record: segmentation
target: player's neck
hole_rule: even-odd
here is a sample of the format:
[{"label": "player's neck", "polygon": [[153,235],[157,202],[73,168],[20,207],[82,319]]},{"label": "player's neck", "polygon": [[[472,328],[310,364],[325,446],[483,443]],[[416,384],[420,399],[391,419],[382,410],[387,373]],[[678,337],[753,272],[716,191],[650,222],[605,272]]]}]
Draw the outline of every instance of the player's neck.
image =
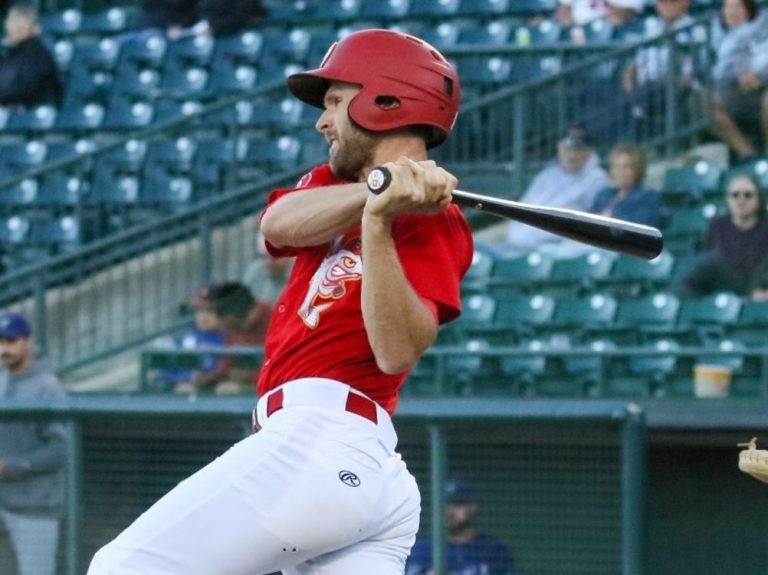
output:
[{"label": "player's neck", "polygon": [[424,142],[421,138],[406,134],[394,134],[384,136],[376,148],[374,156],[374,161],[373,166],[377,166],[387,162],[392,162],[403,156],[407,157],[415,161],[427,160],[427,152]]}]

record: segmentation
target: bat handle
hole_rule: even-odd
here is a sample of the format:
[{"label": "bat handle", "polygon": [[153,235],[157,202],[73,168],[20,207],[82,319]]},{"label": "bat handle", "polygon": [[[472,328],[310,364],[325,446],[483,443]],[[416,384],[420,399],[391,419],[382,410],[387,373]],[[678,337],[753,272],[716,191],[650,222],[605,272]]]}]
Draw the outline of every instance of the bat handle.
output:
[{"label": "bat handle", "polygon": [[370,192],[378,195],[388,188],[392,181],[392,175],[389,169],[383,166],[379,166],[372,169],[369,173],[366,180],[367,186]]}]

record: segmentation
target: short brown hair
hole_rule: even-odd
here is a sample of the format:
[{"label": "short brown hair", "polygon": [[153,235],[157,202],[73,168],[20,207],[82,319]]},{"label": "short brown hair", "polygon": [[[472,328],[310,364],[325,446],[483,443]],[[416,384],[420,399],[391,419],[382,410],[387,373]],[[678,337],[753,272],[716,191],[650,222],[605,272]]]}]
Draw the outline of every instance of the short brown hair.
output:
[{"label": "short brown hair", "polygon": [[610,152],[609,156],[612,157],[618,154],[623,154],[629,157],[635,172],[637,182],[643,182],[645,178],[647,166],[647,161],[645,152],[643,148],[633,143],[625,142],[614,145]]}]

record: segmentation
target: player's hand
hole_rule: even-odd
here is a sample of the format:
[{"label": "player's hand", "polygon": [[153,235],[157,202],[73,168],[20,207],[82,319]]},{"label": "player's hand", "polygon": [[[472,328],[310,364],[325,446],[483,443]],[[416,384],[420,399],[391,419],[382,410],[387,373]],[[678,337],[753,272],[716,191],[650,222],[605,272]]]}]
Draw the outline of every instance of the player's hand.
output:
[{"label": "player's hand", "polygon": [[364,211],[364,216],[373,216],[389,221],[402,213],[435,214],[446,209],[450,204],[457,180],[454,176],[430,160],[417,162],[405,157],[384,165],[390,171],[392,179],[388,187],[378,195],[370,193]]}]

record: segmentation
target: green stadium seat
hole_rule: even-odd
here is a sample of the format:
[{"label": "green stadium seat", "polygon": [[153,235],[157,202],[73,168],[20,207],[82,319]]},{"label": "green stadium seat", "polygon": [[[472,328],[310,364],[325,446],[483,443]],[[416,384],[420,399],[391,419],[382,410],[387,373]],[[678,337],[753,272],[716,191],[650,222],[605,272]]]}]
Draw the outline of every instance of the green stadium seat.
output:
[{"label": "green stadium seat", "polygon": [[675,257],[668,251],[663,251],[660,255],[651,260],[646,260],[627,255],[621,255],[616,258],[608,276],[595,279],[596,286],[600,288],[607,288],[617,294],[627,295],[628,294],[637,295],[654,291],[668,287],[672,280],[672,274],[675,263]]},{"label": "green stadium seat", "polygon": [[536,335],[540,338],[548,337],[554,341],[566,343],[574,345],[581,340],[586,333],[597,328],[612,325],[618,305],[616,298],[607,293],[593,293],[585,295],[569,295],[560,297],[556,301],[555,310],[552,319],[548,324],[539,326]]},{"label": "green stadium seat", "polygon": [[761,347],[768,344],[768,301],[744,301],[737,321],[731,324],[726,327],[726,335],[731,339],[740,342],[749,347]]},{"label": "green stadium seat", "polygon": [[584,254],[570,258],[556,260],[546,281],[544,287],[547,291],[571,293],[584,292],[593,290],[598,283],[609,277],[616,258],[615,254],[602,251],[591,251]]},{"label": "green stadium seat", "polygon": [[562,33],[562,28],[555,20],[547,18],[537,23],[528,25],[521,25],[516,28],[514,34],[515,44],[520,47],[533,46],[540,46],[554,43],[560,40]]},{"label": "green stadium seat", "polygon": [[679,314],[674,327],[654,329],[653,336],[662,339],[668,339],[672,338],[681,343],[688,345],[704,345],[710,342],[723,339],[729,328],[738,321],[742,303],[741,298],[733,293],[723,292],[697,298],[681,298]]},{"label": "green stadium seat", "polygon": [[411,3],[408,13],[408,18],[429,19],[436,19],[449,18],[458,14],[460,7],[460,0],[416,0]]},{"label": "green stadium seat", "polygon": [[593,326],[585,329],[588,338],[600,338],[611,341],[620,345],[640,345],[657,333],[673,329],[676,324],[680,306],[680,299],[672,293],[658,292],[638,297],[632,295],[619,299],[614,321],[607,325]]},{"label": "green stadium seat", "polygon": [[509,14],[511,4],[514,4],[514,0],[479,0],[461,0],[460,4],[459,13],[464,16],[479,18],[487,18],[502,17]]},{"label": "green stadium seat", "polygon": [[676,255],[694,252],[697,246],[704,236],[709,224],[710,219],[717,214],[717,207],[713,204],[710,203],[696,206],[677,208],[670,216],[662,230],[666,249]]},{"label": "green stadium seat", "polygon": [[667,205],[696,205],[720,193],[720,188],[722,173],[722,169],[704,160],[700,160],[695,163],[680,167],[667,169],[664,175],[661,191],[663,203]]},{"label": "green stadium seat", "polygon": [[616,357],[607,364],[605,375],[603,392],[606,397],[622,396],[645,397],[675,395],[691,395],[688,393],[681,393],[680,388],[690,384],[690,374],[681,382],[673,382],[673,377],[678,371],[678,354],[680,346],[676,341],[661,339],[642,347],[646,352],[641,354],[630,350],[627,354]]},{"label": "green stadium seat", "polygon": [[489,281],[489,290],[497,299],[512,294],[522,291],[536,291],[549,279],[555,260],[550,256],[537,252],[533,252],[525,255],[509,257],[501,257],[496,260],[492,275]]},{"label": "green stadium seat", "polygon": [[738,164],[726,170],[722,177],[724,185],[733,176],[741,174],[745,174],[754,178],[759,184],[762,189],[768,189],[768,157],[764,157],[747,162]]}]

